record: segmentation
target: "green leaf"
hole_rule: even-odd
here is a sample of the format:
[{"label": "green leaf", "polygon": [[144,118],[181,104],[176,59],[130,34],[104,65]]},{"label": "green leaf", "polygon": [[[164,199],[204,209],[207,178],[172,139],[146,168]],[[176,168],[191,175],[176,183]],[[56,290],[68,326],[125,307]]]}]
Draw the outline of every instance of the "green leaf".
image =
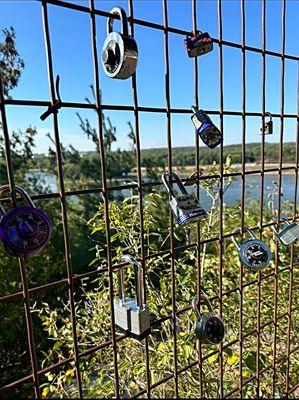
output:
[{"label": "green leaf", "polygon": [[234,354],[230,357],[229,357],[227,361],[229,365],[233,365],[237,363],[238,361],[239,363],[239,356],[236,354]]}]

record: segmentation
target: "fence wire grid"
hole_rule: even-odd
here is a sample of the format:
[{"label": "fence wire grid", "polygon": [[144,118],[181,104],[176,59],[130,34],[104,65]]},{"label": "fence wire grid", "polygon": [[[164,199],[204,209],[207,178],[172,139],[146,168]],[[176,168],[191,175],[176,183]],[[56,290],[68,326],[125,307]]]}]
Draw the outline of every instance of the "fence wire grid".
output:
[{"label": "fence wire grid", "polygon": [[[98,63],[98,53],[105,38],[97,36],[97,19],[112,16],[109,12],[96,8],[94,0],[90,0],[88,6],[57,0],[40,0],[48,73],[50,100],[39,101],[28,99],[22,100],[5,98],[2,83],[0,79],[0,102],[8,181],[15,201],[14,189],[16,184],[10,147],[7,110],[10,106],[27,107],[48,107],[56,102],[55,81],[48,11],[49,5],[88,14],[90,18],[91,42],[93,65],[95,99],[92,103],[62,102],[62,108],[88,109],[97,111],[97,128],[100,152],[99,171],[102,183],[100,187],[67,191],[65,187],[63,161],[60,144],[59,112],[52,115],[57,163],[59,191],[52,193],[31,196],[34,200],[45,201],[55,198],[59,200],[61,208],[61,221],[64,239],[66,278],[30,288],[27,280],[26,259],[19,258],[21,291],[0,297],[0,304],[12,303],[18,300],[23,301],[31,369],[30,374],[8,382],[2,387],[1,392],[5,395],[21,389],[23,385],[31,385],[35,398],[41,398],[41,385],[49,372],[57,373],[66,366],[74,365],[78,397],[82,398],[86,395],[80,366],[83,359],[94,357],[99,351],[111,351],[113,368],[114,398],[123,397],[122,385],[120,377],[118,348],[121,342],[127,340],[127,335],[117,333],[114,321],[114,310],[113,301],[116,295],[114,280],[115,271],[125,265],[114,263],[111,253],[111,231],[109,215],[110,193],[126,189],[136,190],[138,198],[140,233],[140,253],[138,257],[145,275],[147,263],[162,256],[167,257],[170,263],[171,291],[171,312],[153,323],[157,325],[171,321],[173,345],[173,370],[167,372],[162,379],[154,380],[151,373],[151,350],[148,336],[139,343],[145,356],[145,381],[142,389],[136,390],[134,397],[155,397],[155,388],[169,384],[175,398],[181,397],[179,382],[182,377],[192,370],[198,374],[198,386],[194,396],[227,398],[242,397],[246,387],[252,384],[257,398],[262,395],[263,376],[272,376],[272,397],[277,397],[277,380],[284,379],[284,397],[291,397],[298,393],[298,377],[292,375],[292,360],[296,363],[299,346],[292,346],[292,317],[294,313],[294,272],[299,263],[295,244],[291,247],[289,260],[283,268],[279,267],[279,253],[277,240],[275,246],[274,269],[252,275],[252,281],[244,280],[244,272],[241,264],[235,289],[223,290],[223,262],[225,240],[231,238],[233,232],[225,232],[223,224],[224,201],[223,196],[223,183],[225,178],[238,176],[241,180],[240,216],[242,230],[245,223],[245,189],[246,177],[250,175],[260,176],[260,216],[258,226],[250,226],[261,239],[264,231],[274,225],[276,220],[264,223],[264,198],[265,186],[264,179],[267,173],[278,174],[278,219],[281,214],[282,179],[285,172],[292,173],[295,178],[292,221],[298,220],[297,205],[299,114],[299,102],[297,114],[285,114],[285,61],[290,60],[298,66],[299,56],[286,54],[286,0],[282,0],[281,29],[282,35],[281,52],[266,50],[266,1],[262,0],[262,48],[246,45],[245,0],[240,0],[242,37],[241,44],[223,40],[222,17],[223,1],[218,0],[218,37],[213,37],[214,52],[218,52],[219,70],[219,109],[207,110],[207,114],[219,116],[220,128],[225,137],[224,116],[238,116],[242,121],[242,163],[240,172],[225,173],[225,161],[223,144],[219,146],[220,158],[220,173],[213,175],[202,174],[196,180],[196,191],[199,196],[200,182],[218,178],[220,210],[219,235],[202,239],[199,222],[196,226],[196,241],[175,248],[173,218],[170,212],[169,223],[170,248],[149,254],[145,253],[143,211],[145,189],[162,186],[162,181],[144,181],[142,173],[139,112],[164,114],[166,118],[167,155],[167,171],[173,171],[172,154],[172,128],[171,119],[174,114],[184,114],[190,119],[191,108],[175,108],[171,107],[170,80],[169,33],[179,35],[183,41],[188,32],[168,25],[168,13],[171,1],[162,0],[163,14],[163,24],[138,19],[134,17],[134,0],[128,0],[128,17],[130,32],[134,36],[134,26],[144,26],[150,29],[163,32],[165,76],[165,107],[139,106],[136,76],[138,69],[131,79],[132,89],[132,105],[114,105],[102,104],[100,76],[103,72]],[[238,336],[232,340],[228,335],[222,344],[216,347],[204,349],[202,345],[197,344],[196,359],[182,367],[178,359],[178,342],[177,319],[192,309],[191,304],[179,309],[176,292],[176,254],[192,247],[196,253],[197,293],[199,297],[202,278],[200,259],[202,246],[217,242],[219,251],[218,276],[218,291],[211,299],[216,303],[219,316],[223,317],[223,306],[229,297],[239,294],[239,317]],[[69,230],[67,201],[71,196],[91,194],[100,194],[104,205],[107,267],[80,274],[74,274],[71,253],[72,234]],[[72,335],[72,355],[42,369],[38,360],[31,307],[34,299],[45,298],[47,290],[63,286],[68,295]],[[260,167],[252,170],[246,170],[246,117],[258,117],[265,123],[266,107],[266,59],[270,56],[281,61],[281,100],[280,112],[271,114],[280,121],[279,138],[279,162],[275,168],[267,168],[265,161],[265,135],[260,135]],[[78,343],[77,323],[75,300],[75,284],[85,278],[93,279],[107,273],[109,285],[109,299],[111,319],[111,334],[109,340],[81,352]],[[133,113],[136,150],[136,161],[137,181],[125,185],[109,186],[107,177],[103,131],[103,114],[104,110],[129,111]],[[223,50],[225,46],[238,49],[242,56],[242,110],[229,111],[224,109],[223,60]],[[262,64],[262,108],[260,112],[247,112],[246,107],[246,56],[249,52],[260,54]],[[283,166],[284,122],[286,118],[296,120],[296,135],[295,164]],[[257,299],[256,324],[254,329],[245,332],[243,311],[244,289],[255,286]],[[224,359],[227,349],[233,346],[237,347],[240,359],[234,386],[229,392],[225,391],[224,382],[226,378]],[[268,280],[273,280],[273,319],[262,323],[260,314],[262,297],[262,284]],[[249,337],[255,338],[256,370],[250,377],[244,376],[242,358],[245,342]],[[263,331],[269,326],[273,329],[272,362],[266,366],[259,363]],[[205,392],[205,381],[212,378],[205,375],[205,366],[211,357],[218,355],[217,390],[211,393]],[[278,316],[279,277],[284,273],[289,273],[289,288],[286,300],[288,308],[284,314]],[[286,349],[283,355],[277,355],[277,337],[281,319],[287,319],[287,330],[285,334]],[[194,104],[199,107],[199,92],[200,80],[199,71],[200,58],[194,58]],[[197,15],[200,11],[200,1],[192,0],[192,30],[194,34],[198,32]],[[200,151],[198,135],[194,134],[195,146],[196,170],[200,170],[199,159]],[[286,367],[282,373],[281,366],[282,360]],[[293,84],[299,89],[299,80]]]}]

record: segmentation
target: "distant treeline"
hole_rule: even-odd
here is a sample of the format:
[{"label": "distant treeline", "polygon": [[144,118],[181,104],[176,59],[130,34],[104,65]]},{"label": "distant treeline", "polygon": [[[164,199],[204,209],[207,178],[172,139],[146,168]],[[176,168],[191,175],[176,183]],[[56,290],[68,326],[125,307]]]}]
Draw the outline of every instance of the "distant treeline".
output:
[{"label": "distant treeline", "polygon": [[[127,174],[130,170],[136,166],[136,159],[133,151],[124,151],[118,150],[116,151],[110,151],[106,154],[107,162],[111,159],[107,168],[107,172],[111,173],[111,177]],[[149,169],[157,167],[165,167],[167,164],[167,159],[168,155],[167,148],[155,148],[151,149],[142,149],[141,154],[142,163],[141,166]],[[191,166],[196,164],[196,156],[195,147],[176,147],[172,148],[172,162],[173,166]],[[220,154],[219,147],[212,149],[204,147],[199,147],[199,165],[210,165],[214,162],[219,163],[220,159]],[[245,163],[259,163],[261,159],[261,143],[248,143],[245,148]],[[77,151],[78,165],[83,162],[84,168],[90,170],[94,160],[97,170],[99,155],[95,152],[81,152]],[[241,144],[224,146],[224,160],[229,154],[232,159],[232,163],[237,164],[242,162],[242,148]],[[276,163],[279,159],[279,143],[265,143],[265,163]],[[296,160],[296,142],[288,142],[283,144],[283,163],[294,163]],[[35,154],[35,158],[37,169],[46,170],[49,168],[49,159],[40,154]],[[69,164],[71,153],[65,155],[65,164]]]},{"label": "distant treeline", "polygon": [[[186,166],[195,165],[195,161],[196,155],[194,147],[176,147],[172,149],[172,163],[176,166]],[[146,167],[148,164],[161,167],[165,167],[167,160],[167,148],[158,148],[156,149],[150,149],[142,150],[142,166]],[[205,147],[199,147],[199,163],[202,165],[212,164],[214,160],[219,164],[220,156],[219,146],[212,150]],[[261,143],[250,143],[246,144],[245,153],[245,163],[259,163],[261,159]],[[279,143],[265,143],[265,162],[270,163],[279,161]],[[242,148],[241,144],[224,146],[224,158],[230,154],[233,163],[242,163]],[[283,143],[283,162],[288,163],[294,163],[296,159],[296,143],[294,142]]]}]

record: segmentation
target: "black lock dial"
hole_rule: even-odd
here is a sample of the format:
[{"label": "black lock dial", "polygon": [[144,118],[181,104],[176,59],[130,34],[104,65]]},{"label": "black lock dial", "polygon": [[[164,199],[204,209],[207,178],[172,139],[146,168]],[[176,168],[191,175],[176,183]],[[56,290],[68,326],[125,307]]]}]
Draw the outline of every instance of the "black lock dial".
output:
[{"label": "black lock dial", "polygon": [[261,246],[257,244],[249,247],[248,248],[245,253],[246,256],[251,265],[255,267],[258,267],[266,262],[268,258],[268,254],[266,250]]},{"label": "black lock dial", "polygon": [[224,336],[224,326],[222,322],[218,317],[214,316],[210,317],[208,321],[206,322],[205,329],[206,336],[209,342],[216,344],[221,342],[223,340]]}]

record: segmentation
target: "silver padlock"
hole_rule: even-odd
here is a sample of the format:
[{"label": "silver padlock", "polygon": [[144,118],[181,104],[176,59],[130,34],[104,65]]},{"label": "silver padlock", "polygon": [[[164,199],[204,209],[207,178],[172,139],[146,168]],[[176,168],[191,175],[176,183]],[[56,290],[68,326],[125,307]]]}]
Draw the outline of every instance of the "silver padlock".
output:
[{"label": "silver padlock", "polygon": [[127,332],[131,336],[137,339],[141,339],[150,333],[150,317],[147,305],[144,302],[144,297],[142,273],[142,269],[135,258],[130,255],[125,255],[120,259],[120,263],[125,262],[132,264],[134,268],[135,284],[136,297],[125,297],[125,285],[123,268],[118,268],[118,277],[119,297],[114,301],[115,319],[115,324],[122,330]]},{"label": "silver padlock", "polygon": [[273,124],[272,117],[271,113],[268,112],[264,114],[266,115],[264,116],[268,115],[269,117],[269,121],[264,123],[263,124],[263,120],[260,125],[260,129],[261,135],[264,134],[266,135],[273,134]]},{"label": "silver padlock", "polygon": [[128,34],[128,25],[126,13],[121,7],[115,7],[109,12],[119,16],[122,24],[122,33],[116,32],[113,31],[113,26],[114,18],[109,17],[107,21],[107,36],[102,49],[102,61],[103,69],[108,77],[118,79],[126,79],[133,75],[137,67],[138,53],[138,49],[137,44],[134,38]]},{"label": "silver padlock", "polygon": [[272,228],[276,234],[277,238],[285,245],[288,246],[295,242],[299,237],[299,227],[296,223],[292,223],[286,219],[284,218],[280,220],[284,221],[282,222],[284,223],[280,224],[278,232],[275,228],[275,226],[272,226]]},{"label": "silver padlock", "polygon": [[[162,180],[166,188],[170,195],[170,204],[173,213],[176,218],[179,225],[186,225],[191,222],[196,221],[208,215],[206,211],[202,208],[197,198],[194,193],[188,194],[187,190],[180,179],[177,174],[173,173],[164,172],[162,176]],[[175,194],[171,186],[170,177],[174,179],[181,193],[180,195]]]}]

